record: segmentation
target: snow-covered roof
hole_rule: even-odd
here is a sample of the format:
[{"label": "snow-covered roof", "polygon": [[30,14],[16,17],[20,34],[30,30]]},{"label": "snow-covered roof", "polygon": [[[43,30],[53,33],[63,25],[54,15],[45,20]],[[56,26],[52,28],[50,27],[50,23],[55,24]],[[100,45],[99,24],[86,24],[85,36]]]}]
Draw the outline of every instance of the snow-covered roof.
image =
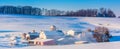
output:
[{"label": "snow-covered roof", "polygon": [[53,40],[55,39],[42,39],[38,38],[34,40],[28,40],[31,41],[40,41],[44,42]]},{"label": "snow-covered roof", "polygon": [[53,31],[45,31],[46,36],[52,35],[53,36],[63,36],[65,34],[63,32]]}]

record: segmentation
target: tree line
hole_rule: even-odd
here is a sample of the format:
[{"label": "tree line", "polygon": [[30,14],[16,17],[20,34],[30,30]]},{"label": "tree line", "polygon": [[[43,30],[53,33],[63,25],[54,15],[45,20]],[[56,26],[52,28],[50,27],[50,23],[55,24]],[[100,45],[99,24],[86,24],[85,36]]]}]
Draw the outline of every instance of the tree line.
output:
[{"label": "tree line", "polygon": [[[78,17],[116,17],[116,15],[114,13],[111,9],[101,8],[100,9],[81,9],[76,11],[65,11],[64,13],[62,10],[61,12],[63,12],[64,14],[61,15],[60,13],[59,15],[54,15],[54,13],[57,13],[54,11],[54,13],[52,13],[53,15],[52,16],[78,16]],[[32,7],[32,6],[0,6],[0,14],[24,14],[24,15],[39,15],[39,16],[42,15],[42,14],[44,10],[42,10],[41,8]],[[53,12],[52,10],[48,10],[49,12]],[[46,12],[49,13],[46,11]],[[60,12],[60,10],[59,11]],[[58,10],[57,10],[58,11]],[[49,16],[49,15],[48,16]]]},{"label": "tree line", "polygon": [[34,8],[30,6],[16,6],[18,7],[14,6],[0,6],[0,13],[3,14],[19,14],[32,15],[41,15],[41,9],[39,8]]},{"label": "tree line", "polygon": [[83,9],[79,10],[74,12],[75,11],[70,11],[69,13],[69,10],[66,14],[66,16],[77,16],[90,17],[116,17],[116,16],[112,10],[111,9],[101,8],[99,10],[97,9],[86,9],[88,10]]}]

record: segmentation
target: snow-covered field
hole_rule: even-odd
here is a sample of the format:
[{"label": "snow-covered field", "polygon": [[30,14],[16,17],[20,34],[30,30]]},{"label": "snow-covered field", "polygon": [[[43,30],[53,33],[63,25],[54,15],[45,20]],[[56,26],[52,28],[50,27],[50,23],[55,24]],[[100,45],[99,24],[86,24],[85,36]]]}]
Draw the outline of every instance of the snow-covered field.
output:
[{"label": "snow-covered field", "polygon": [[37,16],[21,15],[0,15],[0,47],[3,49],[3,48],[7,49],[8,47],[3,46],[8,43],[5,43],[8,41],[5,41],[9,39],[5,39],[5,35],[6,36],[13,34],[20,35],[22,33],[31,32],[33,29],[37,31],[38,32],[40,32],[40,30],[47,30],[51,29],[49,28],[51,25],[55,25],[57,28],[57,29],[65,31],[63,32],[65,33],[69,30],[83,31],[88,28],[94,29],[95,26],[104,26],[109,28],[110,29],[110,33],[111,33],[113,37],[110,39],[111,43],[94,43],[90,44],[74,45],[66,45],[58,46],[60,45],[56,46],[25,46],[25,47],[21,45],[18,47],[17,48],[27,49],[32,48],[30,49],[39,48],[39,49],[42,48],[40,49],[47,48],[45,49],[50,48],[57,48],[61,49],[59,48],[64,49],[64,48],[71,49],[75,48],[78,49],[76,48],[87,49],[94,49],[92,48],[99,49],[103,49],[101,48],[109,49],[107,48],[111,49],[116,47],[120,48],[118,47],[120,44],[120,42],[117,41],[120,41],[120,19],[118,18],[108,18],[92,17],[59,17],[61,16],[57,17],[43,16]]},{"label": "snow-covered field", "polygon": [[86,44],[78,45],[70,45],[56,46],[32,46],[21,48],[1,48],[4,49],[120,49],[119,46],[120,48],[120,42],[112,42],[110,43],[101,43],[93,44],[95,43],[90,44]]}]

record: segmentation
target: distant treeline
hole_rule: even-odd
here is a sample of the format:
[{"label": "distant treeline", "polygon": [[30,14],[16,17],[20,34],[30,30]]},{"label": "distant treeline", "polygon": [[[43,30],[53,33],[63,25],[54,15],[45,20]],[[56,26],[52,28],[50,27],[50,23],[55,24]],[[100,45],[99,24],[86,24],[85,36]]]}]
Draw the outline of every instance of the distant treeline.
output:
[{"label": "distant treeline", "polygon": [[110,9],[100,8],[99,10],[97,9],[90,9],[84,10],[84,9],[76,11],[77,12],[69,12],[65,15],[70,16],[81,16],[86,17],[84,16],[89,17],[116,17],[116,16],[112,10]]},{"label": "distant treeline", "polygon": [[3,14],[20,14],[33,15],[41,15],[41,9],[39,8],[33,8],[30,6],[22,6],[24,7],[20,6],[15,7],[17,6],[0,6],[0,13]]},{"label": "distant treeline", "polygon": [[81,16],[86,17],[116,17],[114,13],[111,9],[102,8],[98,9],[82,9],[75,11],[62,11],[54,9],[49,10],[41,8],[37,8],[30,6],[0,6],[0,14],[17,14],[30,15],[37,15],[41,16],[39,15],[53,16],[74,16],[83,17]]}]

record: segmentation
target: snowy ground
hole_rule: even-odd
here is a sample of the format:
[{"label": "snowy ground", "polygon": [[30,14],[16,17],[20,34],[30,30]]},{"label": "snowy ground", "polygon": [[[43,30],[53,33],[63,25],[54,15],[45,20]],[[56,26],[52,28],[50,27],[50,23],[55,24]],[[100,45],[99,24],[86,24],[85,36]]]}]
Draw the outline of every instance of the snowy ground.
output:
[{"label": "snowy ground", "polygon": [[112,42],[110,43],[101,43],[93,44],[89,44],[75,45],[70,45],[56,46],[32,46],[20,48],[1,48],[4,49],[120,49],[119,46],[120,48],[120,42]]},{"label": "snowy ground", "polygon": [[[34,29],[38,32],[40,32],[40,30],[49,30],[50,25],[54,25],[58,27],[56,28],[62,30],[65,32],[67,32],[67,31],[72,29],[73,30],[81,31],[82,29],[83,31],[87,28],[95,29],[93,28],[96,26],[104,26],[109,28],[110,29],[110,33],[114,36],[109,40],[113,43],[98,43],[88,44],[76,45],[72,45],[56,46],[39,46],[41,47],[37,46],[25,46],[25,47],[21,45],[16,48],[21,48],[19,47],[26,49],[32,48],[30,49],[37,48],[54,48],[52,47],[59,48],[73,48],[71,49],[76,48],[88,49],[92,48],[90,49],[95,48],[99,48],[103,49],[101,47],[105,48],[106,49],[112,49],[112,47],[115,48],[113,47],[118,47],[119,44],[120,46],[120,42],[117,41],[120,41],[120,22],[119,18],[104,18],[96,17],[98,18],[94,17],[56,17],[42,16],[38,17],[40,16],[36,16],[20,15],[0,15],[0,26],[1,24],[0,29],[0,47],[2,48],[4,47],[5,49],[7,48],[3,45],[8,44],[6,43],[8,39],[6,38],[5,37],[12,34],[19,35],[22,33],[24,33],[32,31]],[[93,47],[94,46],[96,47]]]}]

